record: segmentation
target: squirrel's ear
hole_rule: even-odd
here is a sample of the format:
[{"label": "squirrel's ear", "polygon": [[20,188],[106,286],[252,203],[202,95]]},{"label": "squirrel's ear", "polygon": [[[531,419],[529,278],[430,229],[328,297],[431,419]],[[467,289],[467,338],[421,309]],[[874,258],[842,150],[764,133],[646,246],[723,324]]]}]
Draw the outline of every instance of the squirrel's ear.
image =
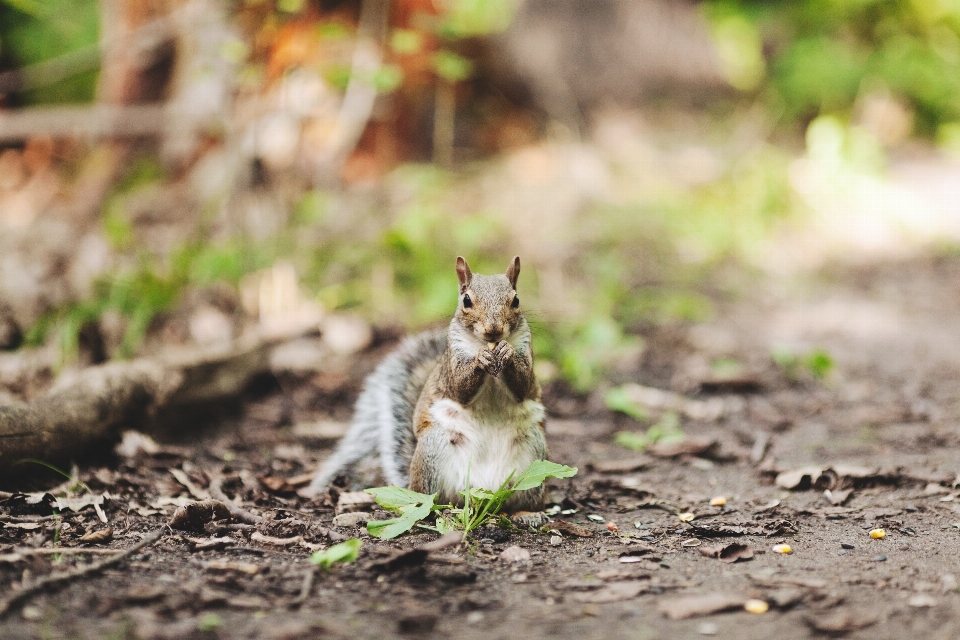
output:
[{"label": "squirrel's ear", "polygon": [[457,256],[456,269],[460,285],[460,293],[464,293],[467,289],[472,279],[472,273],[466,261],[462,256]]},{"label": "squirrel's ear", "polygon": [[519,256],[515,256],[506,271],[506,275],[513,289],[516,290],[517,281],[520,271],[520,261]]}]

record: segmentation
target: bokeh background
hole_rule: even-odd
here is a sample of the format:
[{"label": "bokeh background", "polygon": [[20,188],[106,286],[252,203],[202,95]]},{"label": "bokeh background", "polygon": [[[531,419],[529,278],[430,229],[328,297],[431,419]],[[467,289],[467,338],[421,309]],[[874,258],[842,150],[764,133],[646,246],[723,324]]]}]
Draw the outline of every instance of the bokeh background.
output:
[{"label": "bokeh background", "polygon": [[[833,264],[890,262],[919,253],[955,254],[960,240],[960,4],[952,0],[703,0],[69,0],[0,0],[0,347],[38,347],[54,371],[162,350],[170,345],[210,345],[288,322],[320,323],[334,350],[357,351],[376,339],[447,321],[455,305],[454,257],[462,253],[481,274],[503,270],[514,253],[522,256],[521,298],[535,329],[539,377],[583,391],[636,368],[647,327],[708,320],[724,300],[735,300],[758,277],[789,279]],[[783,362],[808,362],[813,374],[830,366],[827,354],[779,354]]]}]

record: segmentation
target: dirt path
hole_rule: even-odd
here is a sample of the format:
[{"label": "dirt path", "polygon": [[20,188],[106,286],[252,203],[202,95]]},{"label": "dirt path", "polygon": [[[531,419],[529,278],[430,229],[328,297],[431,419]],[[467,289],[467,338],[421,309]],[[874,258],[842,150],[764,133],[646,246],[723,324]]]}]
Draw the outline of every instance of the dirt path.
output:
[{"label": "dirt path", "polygon": [[[552,459],[581,467],[575,481],[555,484],[551,496],[572,513],[554,516],[591,532],[591,537],[551,533],[484,531],[472,552],[445,552],[405,567],[382,566],[391,553],[433,540],[429,531],[387,542],[374,541],[358,528],[331,528],[333,504],[300,500],[276,479],[293,477],[313,463],[311,451],[285,424],[306,405],[324,406],[335,419],[345,417],[357,382],[316,378],[285,394],[268,393],[218,430],[205,432],[196,450],[170,448],[121,460],[104,469],[82,469],[81,477],[94,493],[109,492],[105,513],[116,533],[110,547],[123,548],[167,522],[173,509],[161,500],[188,493],[168,469],[181,469],[201,496],[212,472],[227,475],[226,491],[268,518],[255,530],[277,538],[301,536],[306,546],[360,534],[365,543],[358,561],[318,576],[311,595],[299,609],[289,606],[299,594],[310,551],[303,544],[284,548],[251,538],[252,529],[219,532],[222,549],[195,550],[211,534],[174,531],[124,564],[34,599],[0,623],[3,638],[306,638],[319,637],[382,638],[412,635],[471,638],[809,638],[829,633],[855,638],[953,638],[960,634],[960,515],[953,481],[960,469],[960,328],[960,260],[927,259],[866,269],[840,269],[820,278],[745,284],[720,304],[716,319],[691,331],[651,333],[639,381],[694,392],[705,363],[734,358],[762,385],[759,393],[719,396],[728,406],[728,417],[714,422],[684,421],[686,434],[716,440],[720,448],[699,456],[647,457],[629,471],[601,472],[591,465],[638,456],[611,443],[616,430],[641,428],[626,418],[554,392],[556,416],[550,424]],[[50,546],[55,528],[51,520],[27,528],[30,508],[0,504],[0,584],[7,585],[52,571],[51,557],[12,558],[21,547]],[[772,350],[786,348],[800,354],[823,348],[837,364],[827,382],[791,381],[769,361]],[[773,483],[776,473],[807,466],[824,468],[818,488],[790,491]],[[103,527],[91,509],[64,518],[57,543],[75,547],[82,532]],[[754,557],[729,564],[702,552],[734,543],[748,545]],[[510,564],[498,556],[513,544],[530,551],[530,559]],[[766,614],[747,613],[742,604],[751,597],[769,604]],[[707,595],[729,610],[702,616]],[[725,496],[726,508],[709,506],[714,496]],[[778,543],[790,544],[789,556],[772,551]],[[86,561],[66,555],[59,568]],[[869,531],[884,528],[885,539],[870,539]],[[770,443],[761,461],[757,439]],[[690,524],[677,517],[686,511],[697,516]],[[822,491],[831,486],[834,505]]]}]

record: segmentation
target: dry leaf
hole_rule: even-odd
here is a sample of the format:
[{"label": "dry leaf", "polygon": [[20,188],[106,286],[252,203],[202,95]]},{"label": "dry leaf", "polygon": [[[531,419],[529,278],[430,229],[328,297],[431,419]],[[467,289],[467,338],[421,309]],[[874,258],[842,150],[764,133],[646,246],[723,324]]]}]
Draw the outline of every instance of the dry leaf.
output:
[{"label": "dry leaf", "polygon": [[824,615],[811,615],[804,618],[807,625],[818,632],[834,635],[841,635],[873,625],[878,621],[877,616],[860,610],[848,608],[843,608]]},{"label": "dry leaf", "polygon": [[375,500],[374,496],[362,491],[357,492],[342,492],[339,496],[336,508],[336,514],[351,512],[371,510],[375,505]]},{"label": "dry leaf", "polygon": [[559,532],[579,537],[593,537],[593,532],[583,527],[573,523],[561,520],[556,520],[550,524],[550,528]]},{"label": "dry leaf", "polygon": [[219,501],[210,499],[199,502],[191,503],[177,509],[171,518],[170,523],[171,528],[192,531],[204,531],[204,525],[210,522],[231,519],[231,515],[225,504]]},{"label": "dry leaf", "polygon": [[615,602],[626,600],[634,598],[643,593],[651,587],[649,581],[625,581],[609,584],[604,586],[600,589],[592,592],[577,594],[573,597],[580,602],[597,604]]},{"label": "dry leaf", "polygon": [[702,555],[719,559],[721,562],[732,563],[742,560],[749,560],[753,558],[753,552],[747,544],[732,543],[722,547],[701,547],[699,550]]},{"label": "dry leaf", "polygon": [[91,544],[103,544],[112,540],[114,531],[112,527],[107,527],[105,528],[88,532],[79,539],[79,542]]},{"label": "dry leaf", "polygon": [[648,456],[640,456],[621,460],[607,460],[590,463],[588,467],[593,470],[602,473],[626,473],[639,470],[649,466],[654,461]]},{"label": "dry leaf", "polygon": [[724,611],[742,608],[747,599],[735,595],[722,593],[684,596],[661,601],[658,608],[666,617],[676,620],[716,613]]},{"label": "dry leaf", "polygon": [[518,546],[514,545],[503,550],[500,554],[500,559],[509,563],[530,561],[531,556],[529,551]]},{"label": "dry leaf", "polygon": [[244,573],[250,575],[254,575],[260,572],[260,566],[254,563],[247,562],[220,560],[214,560],[203,563],[204,570],[216,572],[235,572]]}]

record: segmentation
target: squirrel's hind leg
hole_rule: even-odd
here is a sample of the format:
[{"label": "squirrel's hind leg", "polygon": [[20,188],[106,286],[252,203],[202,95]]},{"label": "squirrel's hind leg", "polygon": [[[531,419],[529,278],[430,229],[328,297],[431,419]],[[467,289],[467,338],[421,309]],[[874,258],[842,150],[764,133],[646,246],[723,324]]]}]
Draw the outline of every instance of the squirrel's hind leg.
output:
[{"label": "squirrel's hind leg", "polygon": [[333,454],[323,462],[310,484],[298,493],[304,497],[313,497],[325,490],[338,474],[351,465],[368,456],[376,450],[379,439],[379,429],[376,412],[359,409],[356,413],[350,428],[339,443]]}]

